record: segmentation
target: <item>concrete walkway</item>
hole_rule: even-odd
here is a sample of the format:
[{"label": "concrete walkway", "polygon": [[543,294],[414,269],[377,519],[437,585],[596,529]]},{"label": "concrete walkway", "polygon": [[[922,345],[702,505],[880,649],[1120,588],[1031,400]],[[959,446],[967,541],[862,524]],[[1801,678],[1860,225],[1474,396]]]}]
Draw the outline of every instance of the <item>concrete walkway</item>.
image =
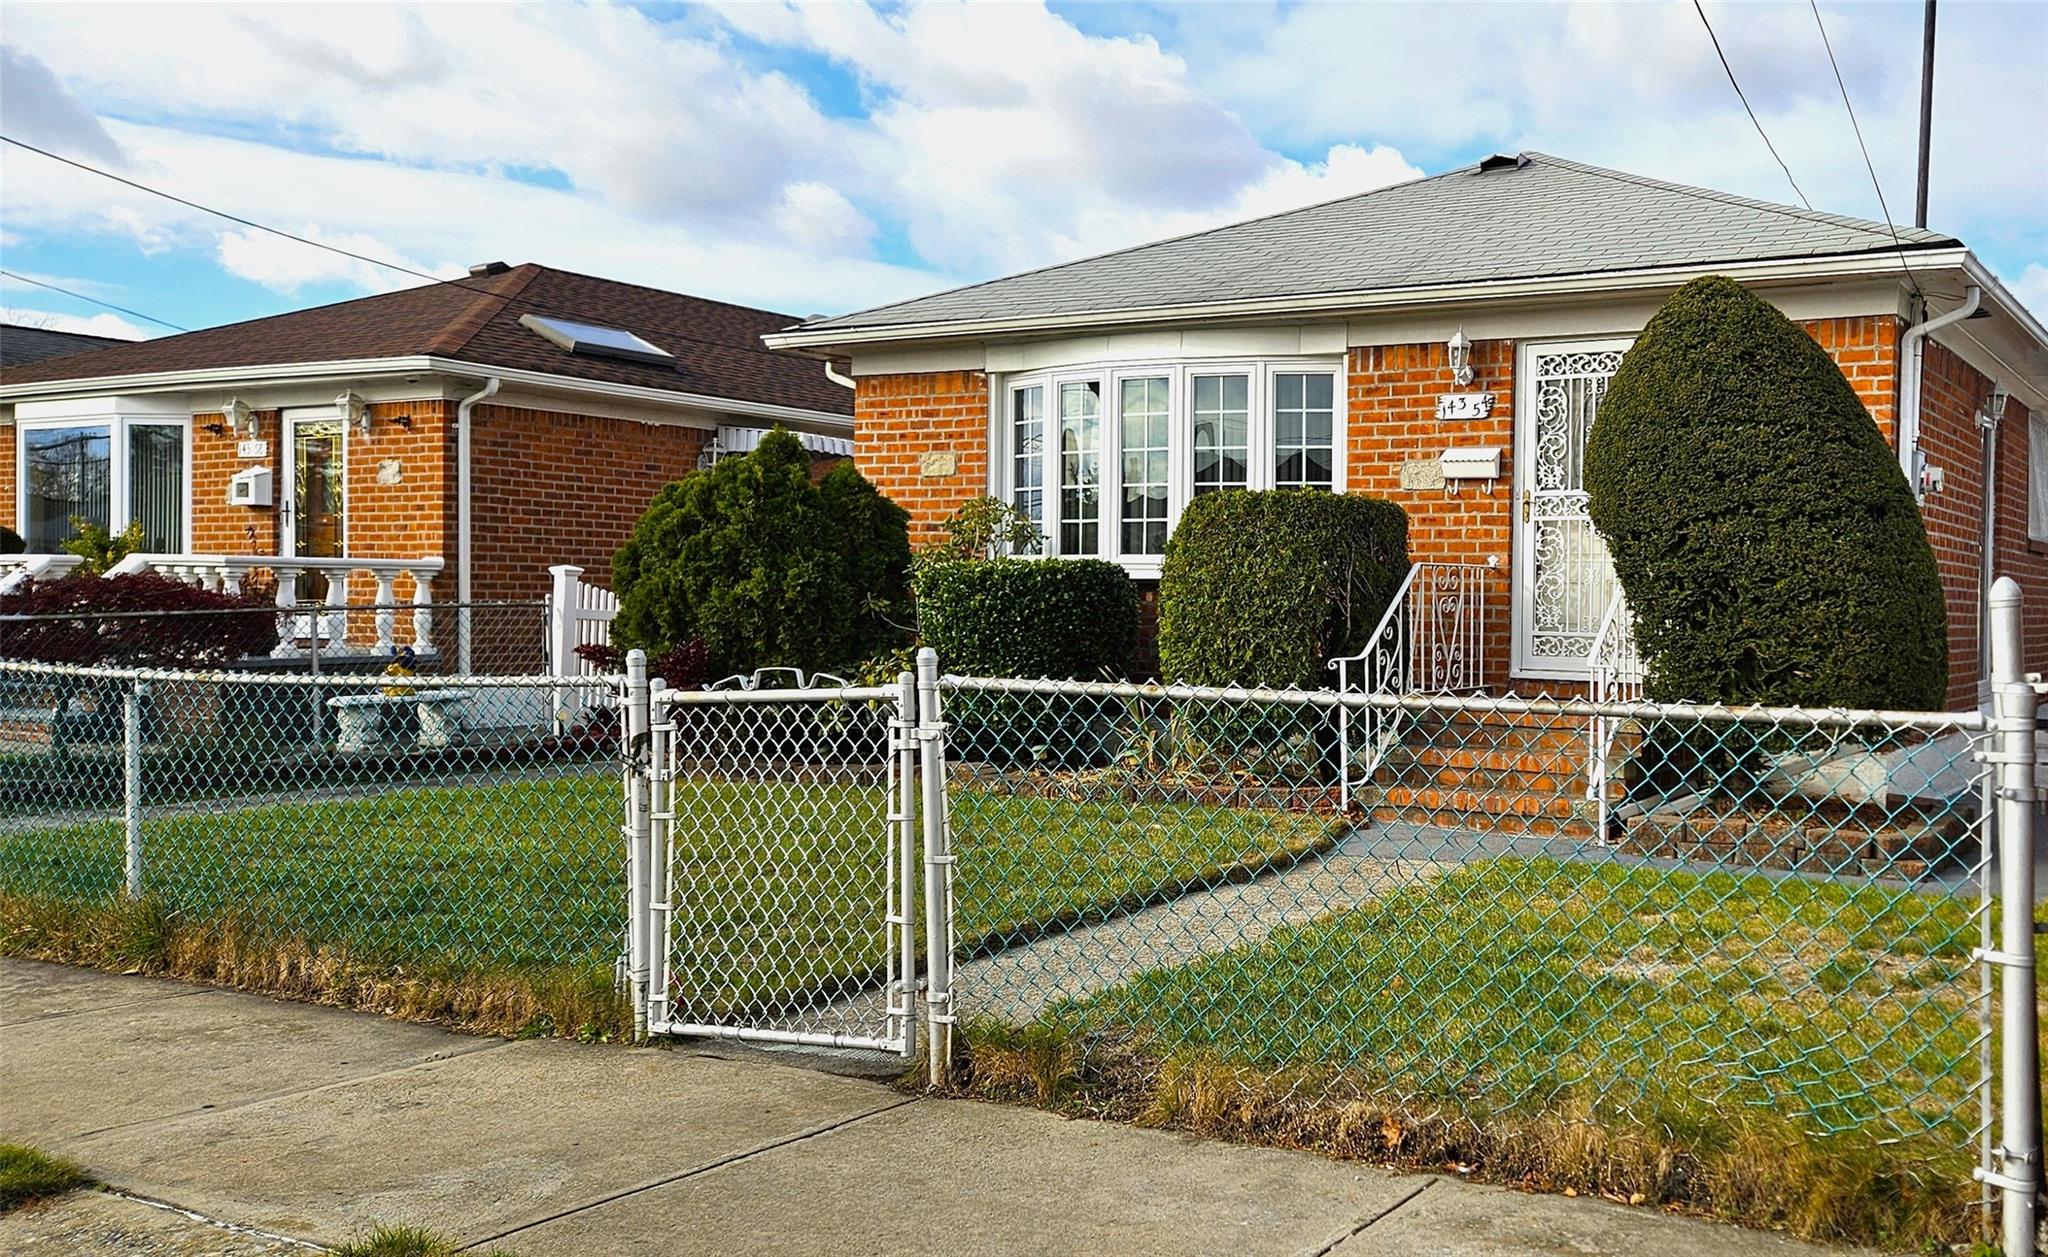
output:
[{"label": "concrete walkway", "polygon": [[0,1252],[275,1254],[346,1241],[378,1224],[409,1223],[510,1253],[1201,1254],[1372,1257],[1382,1254],[1660,1254],[1743,1257],[1825,1252],[1780,1237],[1593,1201],[1530,1195],[1455,1181],[972,1102],[912,1098],[876,1081],[792,1066],[788,1059],[693,1045],[640,1049],[472,1038],[368,1016],[151,979],[0,960],[0,1137],[75,1159],[121,1195],[79,1194],[0,1216]]}]

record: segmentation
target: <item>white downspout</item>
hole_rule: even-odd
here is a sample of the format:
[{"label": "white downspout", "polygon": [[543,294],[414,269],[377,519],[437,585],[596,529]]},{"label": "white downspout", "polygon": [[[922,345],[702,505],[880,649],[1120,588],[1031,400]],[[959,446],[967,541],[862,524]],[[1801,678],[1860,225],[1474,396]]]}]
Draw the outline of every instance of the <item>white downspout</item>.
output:
[{"label": "white downspout", "polygon": [[1967,285],[1963,302],[1951,312],[1910,327],[1902,337],[1898,445],[1900,465],[1916,498],[1921,495],[1919,451],[1924,343],[1930,334],[1966,319],[1977,311],[1982,295],[1981,287],[1973,283]]},{"label": "white downspout", "polygon": [[850,390],[857,390],[857,384],[854,378],[839,373],[829,359],[823,361],[825,373],[832,382]]},{"label": "white downspout", "polygon": [[471,493],[472,483],[472,410],[475,405],[496,395],[503,384],[499,377],[489,377],[479,392],[459,400],[457,419],[457,489],[458,493],[457,514],[458,552],[457,556],[458,644],[459,671],[466,675],[471,671],[471,635],[472,549]]}]

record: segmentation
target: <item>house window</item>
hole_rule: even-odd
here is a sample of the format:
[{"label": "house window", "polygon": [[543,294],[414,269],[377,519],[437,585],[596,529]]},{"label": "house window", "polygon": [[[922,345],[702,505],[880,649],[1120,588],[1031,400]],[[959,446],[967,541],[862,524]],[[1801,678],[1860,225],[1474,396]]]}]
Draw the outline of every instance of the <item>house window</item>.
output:
[{"label": "house window", "polygon": [[1099,548],[1100,405],[1102,387],[1100,381],[1062,383],[1060,390],[1060,553],[1072,555],[1093,555]]},{"label": "house window", "polygon": [[1273,443],[1275,466],[1275,488],[1332,488],[1334,455],[1334,379],[1329,373],[1277,372],[1273,379]]},{"label": "house window", "polygon": [[1248,487],[1249,481],[1250,377],[1243,374],[1197,374],[1192,377],[1193,459],[1192,495],[1223,489]]},{"label": "house window", "polygon": [[184,548],[187,509],[186,426],[179,422],[111,420],[93,423],[24,423],[20,425],[20,494],[17,506],[29,552],[52,553],[77,536],[81,523],[116,533],[139,524],[143,548],[149,552],[177,552]]},{"label": "house window", "polygon": [[1044,389],[1043,385],[1011,390],[1011,502],[1014,508],[1037,525],[1042,536],[1045,528],[1044,477]]},{"label": "house window", "polygon": [[1011,375],[998,396],[1007,400],[991,427],[1004,447],[994,452],[991,491],[1039,524],[1052,554],[1117,559],[1139,576],[1155,576],[1179,513],[1196,495],[1226,489],[1308,488],[1335,491],[1343,488],[1344,388],[1340,358],[1244,361],[1134,362]]},{"label": "house window", "polygon": [[2029,537],[2036,540],[2048,540],[2048,415],[2030,411],[2028,430],[2029,451],[2028,464]]},{"label": "house window", "polygon": [[1120,552],[1127,555],[1162,555],[1168,526],[1169,472],[1169,378],[1163,375],[1121,379],[1119,404],[1121,519]]}]

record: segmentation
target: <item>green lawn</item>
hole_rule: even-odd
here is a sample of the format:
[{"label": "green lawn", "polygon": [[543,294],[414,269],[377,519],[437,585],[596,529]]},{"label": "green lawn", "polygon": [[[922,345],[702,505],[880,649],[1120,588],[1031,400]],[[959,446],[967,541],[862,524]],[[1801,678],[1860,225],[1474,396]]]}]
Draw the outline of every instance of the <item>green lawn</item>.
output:
[{"label": "green lawn", "polygon": [[[589,775],[452,788],[400,788],[371,796],[149,819],[144,825],[145,889],[186,920],[223,920],[309,942],[344,946],[357,957],[441,973],[538,967],[609,967],[618,950],[624,918],[620,786],[611,776]],[[678,906],[677,987],[708,1015],[783,1003],[794,993],[861,986],[880,963],[884,815],[881,789],[865,785],[678,782],[674,899]],[[1044,922],[1090,915],[1195,878],[1234,874],[1310,850],[1329,837],[1332,818],[1277,811],[1172,804],[1116,806],[986,797],[974,803],[981,819],[1008,815],[1013,824],[978,825],[962,859],[999,855],[1019,888],[964,913],[956,925],[962,941],[1031,931]],[[105,902],[121,883],[121,831],[112,821],[34,829],[19,820],[0,823],[0,894]]]},{"label": "green lawn", "polygon": [[1949,896],[1754,875],[1693,873],[1537,860],[1501,860],[1472,865],[1184,967],[1150,971],[1116,988],[1048,1010],[1044,1020],[1067,1029],[1123,1028],[1156,1055],[1195,1051],[1272,1072],[1304,1068],[1408,1097],[1448,1099],[1466,1113],[1557,1110],[1569,1098],[1640,1118],[1727,1104],[1768,1107],[1815,1132],[1939,1133],[1960,1149],[1974,1116],[1975,928],[1969,904]]}]

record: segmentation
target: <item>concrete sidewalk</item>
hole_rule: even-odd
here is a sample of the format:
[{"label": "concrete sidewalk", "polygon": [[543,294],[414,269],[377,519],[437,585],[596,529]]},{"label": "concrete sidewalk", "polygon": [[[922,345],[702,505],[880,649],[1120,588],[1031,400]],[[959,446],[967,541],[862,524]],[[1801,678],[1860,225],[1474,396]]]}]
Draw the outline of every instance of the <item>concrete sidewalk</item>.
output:
[{"label": "concrete sidewalk", "polygon": [[0,1136],[74,1159],[115,1190],[201,1215],[199,1219],[117,1196],[74,1197],[0,1217],[0,1251],[275,1254],[350,1240],[378,1224],[409,1223],[512,1253],[1161,1254],[1301,1255],[1690,1254],[1736,1257],[1830,1252],[1776,1236],[1592,1201],[1530,1195],[1455,1181],[972,1102],[913,1098],[879,1082],[806,1069],[760,1054],[684,1046],[638,1049],[472,1038],[384,1019],[157,980],[0,959]]}]

